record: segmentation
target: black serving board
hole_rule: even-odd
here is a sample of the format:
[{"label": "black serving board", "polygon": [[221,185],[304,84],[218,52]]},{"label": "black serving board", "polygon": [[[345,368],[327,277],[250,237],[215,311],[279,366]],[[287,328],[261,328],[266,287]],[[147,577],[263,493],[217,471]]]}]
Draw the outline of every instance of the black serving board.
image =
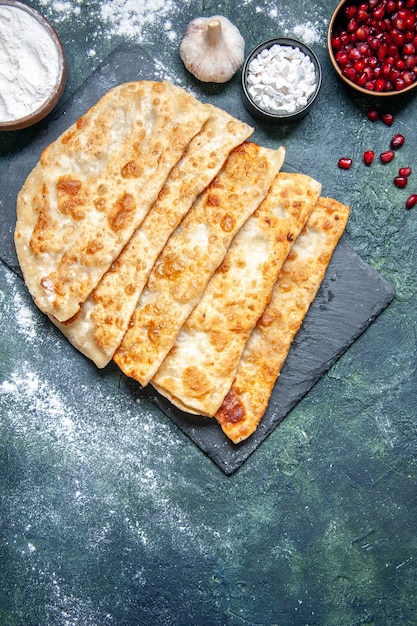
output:
[{"label": "black serving board", "polygon": [[[367,264],[342,240],[335,251],[320,289],[291,348],[290,352],[273,392],[267,411],[256,432],[247,440],[237,445],[228,440],[215,420],[187,414],[175,408],[150,387],[140,391],[158,407],[227,475],[234,473],[337,359],[385,308],[395,295],[393,287]],[[143,79],[160,80],[166,77],[156,62],[140,47],[121,46],[114,51],[77,91],[72,97],[41,125],[35,138],[21,151],[7,162],[0,171],[1,194],[0,211],[1,227],[0,232],[1,258],[12,270],[21,275],[14,247],[13,238],[16,217],[15,208],[17,194],[27,176],[38,160],[42,150],[91,106],[110,88],[123,82]],[[249,122],[253,123],[234,100],[232,113]],[[226,109],[220,96],[211,100]],[[74,358],[74,371],[78,367]]]}]

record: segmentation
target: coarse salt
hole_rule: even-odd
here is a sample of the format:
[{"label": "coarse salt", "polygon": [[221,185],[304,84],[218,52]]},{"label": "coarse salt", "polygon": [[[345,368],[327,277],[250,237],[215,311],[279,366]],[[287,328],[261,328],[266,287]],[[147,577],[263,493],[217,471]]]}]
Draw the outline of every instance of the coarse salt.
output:
[{"label": "coarse salt", "polygon": [[247,78],[248,93],[256,105],[267,112],[275,114],[289,114],[294,113],[306,106],[310,97],[314,94],[317,82],[315,66],[310,57],[303,52],[299,48],[285,45],[275,44],[268,49],[263,50],[249,63]]}]

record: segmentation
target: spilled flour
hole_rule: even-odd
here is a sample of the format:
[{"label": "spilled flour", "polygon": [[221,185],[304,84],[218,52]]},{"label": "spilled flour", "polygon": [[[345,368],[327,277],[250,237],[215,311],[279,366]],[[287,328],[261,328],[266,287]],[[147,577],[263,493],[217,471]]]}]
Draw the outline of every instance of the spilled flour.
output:
[{"label": "spilled flour", "polygon": [[[3,334],[0,364],[1,450],[6,459],[0,516],[7,521],[6,540],[8,557],[3,574],[30,591],[32,605],[37,602],[42,611],[36,623],[70,626],[115,624],[124,623],[122,613],[101,607],[92,590],[111,579],[110,602],[117,606],[117,587],[121,577],[147,594],[154,583],[156,562],[170,552],[177,554],[179,561],[207,563],[220,536],[218,527],[198,518],[198,507],[181,497],[184,492],[194,493],[195,474],[185,469],[200,454],[189,441],[178,435],[172,424],[122,379],[116,367],[102,373],[75,352],[44,316],[36,310],[22,282],[11,273],[0,271],[0,302],[3,328],[10,328],[10,337]],[[222,550],[224,554],[228,551],[229,530],[223,528]],[[78,577],[86,566],[92,577]],[[72,556],[68,561],[60,560],[63,554]],[[118,565],[110,571],[109,559]]]},{"label": "spilled flour", "polygon": [[[103,38],[111,39],[116,37],[141,44],[153,41],[155,34],[166,37],[167,42],[178,45],[183,36],[186,24],[192,19],[199,16],[201,11],[200,3],[190,0],[183,0],[179,3],[172,0],[107,0],[100,3],[92,3],[88,8],[87,15],[94,25],[90,33],[93,43]],[[283,0],[266,0],[262,3],[251,0],[242,0],[240,4],[248,12],[252,12],[256,19],[260,17],[265,19],[271,36],[294,36],[308,45],[321,43],[325,45],[327,22],[327,16],[321,16],[321,7],[319,3],[316,8],[310,6],[295,17]],[[40,0],[40,9],[49,20],[57,25],[72,21],[76,15],[80,20],[85,13],[86,0]],[[177,32],[172,23],[180,22],[183,15],[187,16],[183,29]],[[95,56],[96,50],[92,47],[88,52],[88,56]],[[222,8],[216,11],[222,13]],[[312,21],[311,15],[316,16]]]}]

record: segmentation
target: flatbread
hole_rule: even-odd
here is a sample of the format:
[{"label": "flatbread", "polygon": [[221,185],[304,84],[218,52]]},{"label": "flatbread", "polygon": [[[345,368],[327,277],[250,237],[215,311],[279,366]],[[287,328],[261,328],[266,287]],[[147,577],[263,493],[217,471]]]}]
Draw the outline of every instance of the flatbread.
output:
[{"label": "flatbread", "polygon": [[82,117],[43,152],[39,162],[29,175],[18,197],[15,242],[18,257],[25,281],[38,307],[61,322],[73,317],[128,241],[155,201],[169,173],[191,140],[200,130],[211,113],[211,108],[203,104],[184,90],[167,82],[140,81],[121,85],[110,90]]},{"label": "flatbread", "polygon": [[209,282],[200,301],[185,322],[172,349],[151,381],[154,387],[180,409],[188,412],[212,417],[220,407],[233,382],[241,355],[252,330],[268,303],[272,290],[287,254],[318,200],[322,185],[306,175],[298,174],[278,173],[267,196],[255,212],[237,233],[222,263]]},{"label": "flatbread", "polygon": [[253,128],[214,106],[210,106],[210,116],[199,133],[192,139],[181,159],[171,171],[158,197],[145,218],[119,256],[81,307],[78,315],[67,323],[60,324],[55,322],[75,347],[95,362],[98,367],[103,367],[110,361],[121,342],[152,267],[169,237],[200,194],[218,173],[230,152],[252,134]]},{"label": "flatbread", "polygon": [[147,285],[143,291],[131,320],[130,326],[114,356],[116,362],[125,374],[134,378],[144,386],[149,383],[174,343],[182,325],[199,300],[210,278],[222,261],[235,234],[263,200],[283,163],[285,152],[284,148],[273,150],[246,142],[233,150],[222,169],[193,206],[180,225],[171,236],[150,274]]},{"label": "flatbread", "polygon": [[286,359],[293,340],[319,288],[335,247],[346,226],[350,208],[332,199],[320,198],[305,227],[294,244],[283,267],[273,291],[272,297],[257,325],[251,334],[240,361],[233,384],[216,416],[224,432],[234,443],[238,443],[250,436],[256,429],[267,407],[275,383]]}]

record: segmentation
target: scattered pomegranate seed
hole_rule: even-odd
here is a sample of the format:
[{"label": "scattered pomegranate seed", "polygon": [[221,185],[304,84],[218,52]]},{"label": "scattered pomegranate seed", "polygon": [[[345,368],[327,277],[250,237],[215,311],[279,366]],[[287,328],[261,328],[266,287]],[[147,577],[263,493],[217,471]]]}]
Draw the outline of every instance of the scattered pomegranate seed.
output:
[{"label": "scattered pomegranate seed", "polygon": [[417,204],[417,194],[411,194],[406,201],[405,205],[407,209],[411,209],[412,208]]},{"label": "scattered pomegranate seed", "polygon": [[403,135],[401,134],[397,134],[392,137],[390,144],[392,149],[397,149],[404,145],[405,139]]},{"label": "scattered pomegranate seed", "polygon": [[390,113],[383,113],[381,116],[382,121],[388,126],[392,126],[392,125],[394,121],[394,116]]},{"label": "scattered pomegranate seed", "polygon": [[374,159],[375,155],[374,151],[370,150],[363,152],[363,160],[365,164],[365,165],[370,166],[372,163]]},{"label": "scattered pomegranate seed", "polygon": [[406,178],[410,176],[412,172],[412,168],[408,167],[400,167],[398,171],[398,176],[402,177],[406,177]]},{"label": "scattered pomegranate seed", "polygon": [[376,107],[371,107],[367,112],[367,116],[370,121],[376,121],[379,117],[379,113]]},{"label": "scattered pomegranate seed", "polygon": [[390,162],[394,159],[394,152],[391,150],[387,150],[389,151],[384,151],[384,152],[380,154],[380,161],[384,164],[386,164]]},{"label": "scattered pomegranate seed", "polygon": [[344,158],[340,158],[338,162],[338,167],[341,169],[345,169],[345,170],[349,169],[352,165],[352,159],[347,157],[342,157]]},{"label": "scattered pomegranate seed", "polygon": [[398,176],[394,178],[394,183],[396,187],[401,188],[405,188],[408,182],[408,178],[406,177]]}]

